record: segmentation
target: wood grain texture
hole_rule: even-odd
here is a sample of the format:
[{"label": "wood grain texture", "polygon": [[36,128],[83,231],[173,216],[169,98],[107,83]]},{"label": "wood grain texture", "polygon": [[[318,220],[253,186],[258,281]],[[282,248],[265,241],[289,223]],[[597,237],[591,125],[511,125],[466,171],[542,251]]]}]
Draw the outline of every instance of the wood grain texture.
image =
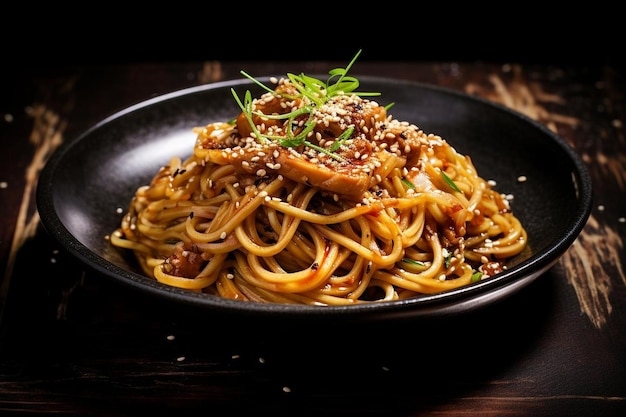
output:
[{"label": "wood grain texture", "polygon": [[233,411],[279,415],[585,416],[589,415],[622,416],[626,410],[626,284],[624,268],[626,135],[623,122],[626,109],[624,74],[612,66],[571,66],[474,62],[365,62],[358,67],[360,74],[386,76],[436,84],[499,102],[541,123],[565,139],[584,159],[593,178],[594,210],[581,235],[553,269],[514,296],[466,316],[422,322],[347,328],[291,323],[276,329],[268,323],[227,322],[212,316],[198,316],[183,309],[166,309],[158,302],[87,272],[53,242],[39,226],[33,198],[37,174],[53,149],[111,113],[156,95],[200,84],[238,78],[241,68],[256,76],[291,71],[324,72],[343,63],[320,61],[302,62],[209,60],[185,62],[142,62],[122,65],[45,68],[3,80],[7,91],[0,131],[7,152],[1,152],[0,177],[3,216],[0,225],[3,297],[0,342],[0,415],[59,415],[130,416],[148,413],[187,415],[207,414],[226,415]]}]

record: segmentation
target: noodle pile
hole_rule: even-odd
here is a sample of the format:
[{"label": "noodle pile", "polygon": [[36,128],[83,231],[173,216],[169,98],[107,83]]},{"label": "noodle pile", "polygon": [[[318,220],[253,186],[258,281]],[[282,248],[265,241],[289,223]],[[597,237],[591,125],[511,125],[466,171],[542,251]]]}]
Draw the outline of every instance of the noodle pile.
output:
[{"label": "noodle pile", "polygon": [[[112,245],[132,251],[145,273],[164,284],[233,299],[258,302],[335,305],[395,300],[454,289],[494,275],[505,269],[504,262],[524,249],[527,237],[521,222],[512,213],[508,201],[479,176],[469,157],[460,154],[441,137],[423,132],[416,125],[394,119],[383,106],[356,93],[339,89],[356,80],[343,74],[340,82],[329,85],[308,77],[290,77],[273,81],[276,87],[253,99],[248,95],[243,103],[235,96],[243,112],[232,122],[219,122],[196,128],[197,138],[192,155],[185,160],[175,157],[155,175],[150,184],[138,188],[118,229],[110,237]],[[315,95],[307,91],[317,87]]]}]

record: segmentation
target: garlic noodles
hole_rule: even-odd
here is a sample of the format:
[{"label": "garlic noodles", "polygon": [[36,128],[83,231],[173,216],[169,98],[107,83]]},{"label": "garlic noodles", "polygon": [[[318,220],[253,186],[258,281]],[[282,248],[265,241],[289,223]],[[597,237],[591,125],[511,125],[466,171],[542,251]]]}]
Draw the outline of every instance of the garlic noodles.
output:
[{"label": "garlic noodles", "polygon": [[339,305],[397,300],[454,289],[502,272],[506,260],[522,252],[528,239],[524,227],[511,210],[510,202],[479,175],[470,158],[457,152],[443,137],[424,132],[412,123],[394,119],[389,108],[379,105],[372,97],[378,93],[357,93],[358,79],[347,75],[349,67],[331,71],[327,83],[301,74],[278,79],[257,98],[247,92],[243,100],[233,91],[242,112],[230,120],[192,128],[197,136],[192,155],[187,158],[174,157],[157,172],[149,184],[138,187],[118,228],[110,236],[111,245],[133,253],[145,274],[167,285],[244,301],[322,305]]}]

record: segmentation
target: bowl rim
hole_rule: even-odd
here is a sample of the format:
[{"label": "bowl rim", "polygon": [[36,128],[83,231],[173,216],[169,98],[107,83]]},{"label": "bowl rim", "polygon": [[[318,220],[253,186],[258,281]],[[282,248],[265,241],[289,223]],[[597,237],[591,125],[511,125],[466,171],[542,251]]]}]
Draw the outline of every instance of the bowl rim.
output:
[{"label": "bowl rim", "polygon": [[[124,108],[104,118],[79,134],[61,144],[52,154],[41,171],[36,191],[36,202],[42,224],[47,233],[71,255],[93,272],[140,291],[146,292],[154,296],[183,303],[191,308],[200,308],[238,315],[284,317],[353,318],[357,317],[370,319],[435,316],[450,314],[471,310],[509,295],[538,278],[555,264],[560,256],[571,246],[582,230],[591,212],[593,193],[591,177],[582,159],[565,140],[542,124],[517,111],[487,99],[437,85],[400,79],[375,76],[358,76],[360,82],[400,85],[452,96],[454,98],[478,102],[509,114],[533,126],[558,144],[575,168],[575,183],[579,203],[573,216],[574,220],[556,243],[545,251],[534,255],[495,277],[441,293],[427,295],[395,301],[335,306],[321,306],[247,302],[226,299],[208,294],[201,294],[169,286],[136,272],[124,269],[94,253],[77,239],[64,225],[54,207],[54,174],[66,153],[84,138],[124,116],[145,108],[193,94],[199,94],[212,90],[251,85],[251,81],[246,79],[228,80],[190,87],[155,96]],[[262,82],[268,81],[273,75],[255,78]],[[532,273],[527,272],[530,263],[534,266]]]}]

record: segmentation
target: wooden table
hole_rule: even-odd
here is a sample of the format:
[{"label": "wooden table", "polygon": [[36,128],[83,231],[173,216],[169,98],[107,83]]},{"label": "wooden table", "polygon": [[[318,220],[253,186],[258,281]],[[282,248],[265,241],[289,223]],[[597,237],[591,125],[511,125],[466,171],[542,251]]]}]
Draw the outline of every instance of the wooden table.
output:
[{"label": "wooden table", "polygon": [[626,196],[626,74],[613,64],[519,64],[503,62],[385,62],[364,60],[353,67],[354,75],[378,75],[435,84],[496,101],[525,114],[557,132],[584,158],[593,179],[594,209],[581,235],[557,264],[537,280],[505,300],[462,316],[415,322],[413,326],[388,324],[344,329],[297,323],[285,330],[268,323],[253,327],[220,321],[220,317],[177,312],[164,303],[140,295],[87,270],[63,252],[40,226],[34,198],[38,173],[55,147],[112,113],[153,96],[204,83],[240,78],[241,68],[252,74],[322,73],[346,63],[318,61],[296,62],[179,61],[32,67],[2,78],[0,182],[1,309],[0,414],[117,416],[144,415],[222,415],[234,412],[273,415],[299,415],[580,416],[626,416]]}]

